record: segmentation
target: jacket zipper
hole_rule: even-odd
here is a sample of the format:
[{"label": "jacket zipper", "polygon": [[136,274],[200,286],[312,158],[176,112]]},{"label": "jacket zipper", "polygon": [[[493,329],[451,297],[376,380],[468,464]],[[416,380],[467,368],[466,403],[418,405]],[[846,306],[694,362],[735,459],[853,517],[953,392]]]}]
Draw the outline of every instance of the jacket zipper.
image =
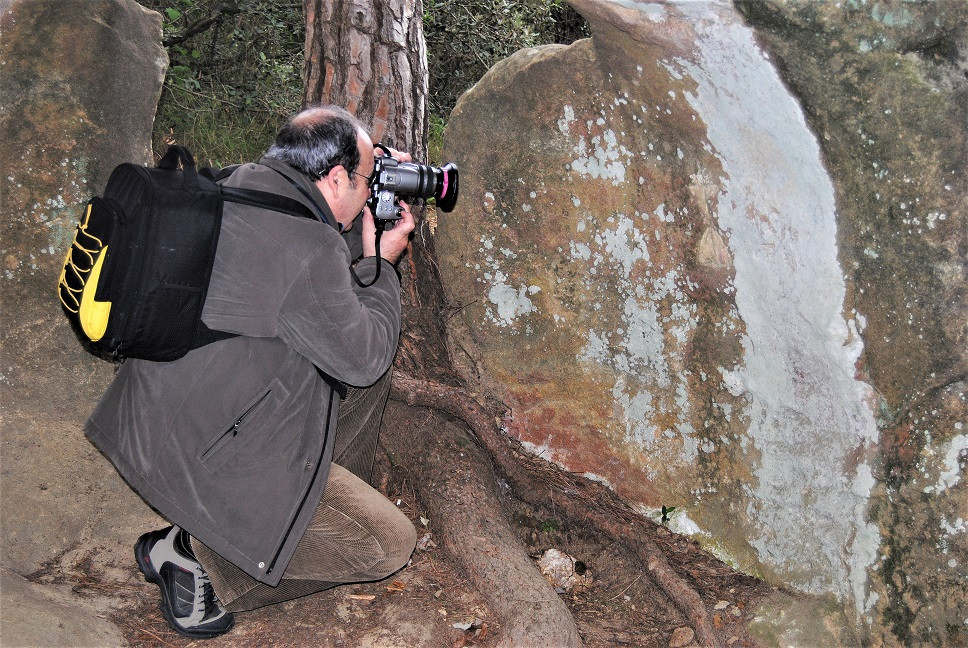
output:
[{"label": "jacket zipper", "polygon": [[268,399],[272,392],[271,388],[261,396],[245,410],[243,412],[232,426],[225,431],[200,457],[205,462],[225,446],[224,445],[237,436],[243,424],[253,411]]}]

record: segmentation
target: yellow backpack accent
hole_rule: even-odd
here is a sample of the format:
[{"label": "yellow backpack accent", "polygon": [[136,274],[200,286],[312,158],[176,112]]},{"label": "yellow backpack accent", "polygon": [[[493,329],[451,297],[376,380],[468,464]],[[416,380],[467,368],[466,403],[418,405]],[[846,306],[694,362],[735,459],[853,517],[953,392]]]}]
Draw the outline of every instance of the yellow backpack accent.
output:
[{"label": "yellow backpack accent", "polygon": [[88,203],[84,217],[77,228],[73,242],[66,255],[63,268],[58,283],[58,291],[60,300],[65,309],[77,316],[83,332],[91,341],[99,341],[106,331],[112,302],[102,302],[94,299],[108,248],[101,239],[90,232],[89,228],[93,204]]},{"label": "yellow backpack accent", "polygon": [[107,328],[111,307],[111,301],[98,301],[94,299],[104,261],[107,255],[108,246],[104,246],[100,252],[88,279],[82,294],[79,313],[82,329],[92,342],[99,341],[103,336]]}]

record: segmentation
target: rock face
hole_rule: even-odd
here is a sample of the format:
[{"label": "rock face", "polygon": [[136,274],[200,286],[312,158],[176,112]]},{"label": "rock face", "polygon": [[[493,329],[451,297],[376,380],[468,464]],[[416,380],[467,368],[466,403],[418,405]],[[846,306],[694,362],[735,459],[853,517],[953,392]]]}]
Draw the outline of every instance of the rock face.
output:
[{"label": "rock face", "polygon": [[[124,483],[110,465],[83,436],[82,425],[113,374],[112,366],[84,352],[61,313],[56,291],[60,267],[86,200],[102,190],[112,167],[123,161],[151,162],[151,126],[168,60],[161,46],[161,15],[145,10],[132,0],[0,0],[0,233],[0,298],[5,326],[0,334],[0,405],[2,444],[2,558],[4,637],[19,645],[114,645],[121,635],[100,613],[118,606],[100,596],[86,602],[50,586],[45,569],[113,582],[130,578],[130,546],[139,533],[158,524],[158,519]],[[34,575],[32,584],[22,577]]]},{"label": "rock face", "polygon": [[649,514],[664,505],[678,507],[672,523],[739,568],[803,591],[837,598],[861,631],[905,641],[963,641],[968,600],[963,584],[966,556],[966,397],[966,135],[964,66],[966,10],[962,3],[882,3],[748,2],[614,3],[573,0],[593,28],[591,40],[522,51],[497,66],[459,102],[447,126],[444,155],[461,163],[462,199],[454,213],[440,216],[436,245],[447,296],[464,315],[455,336],[468,378],[497,393],[515,412],[510,432],[539,455],[610,485]]},{"label": "rock face", "polygon": [[[2,246],[3,268],[0,289],[4,304],[16,304],[18,320],[30,326],[4,330],[3,387],[8,394],[33,394],[37,377],[49,390],[67,369],[66,384],[86,384],[91,366],[76,372],[70,369],[82,355],[69,328],[63,326],[55,291],[59,270],[85,201],[103,188],[112,169],[122,161],[151,161],[151,127],[168,59],[160,44],[160,15],[146,10],[132,0],[99,0],[91,2],[66,2],[59,0],[17,0],[3,4],[0,19],[0,158],[3,162],[2,201]],[[64,366],[52,372],[50,344],[70,355]]]}]

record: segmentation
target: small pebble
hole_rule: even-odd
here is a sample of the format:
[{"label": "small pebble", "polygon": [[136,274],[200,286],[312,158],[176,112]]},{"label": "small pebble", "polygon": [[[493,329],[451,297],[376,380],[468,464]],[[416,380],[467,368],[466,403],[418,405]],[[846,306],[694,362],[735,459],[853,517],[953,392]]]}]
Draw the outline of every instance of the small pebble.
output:
[{"label": "small pebble", "polygon": [[692,628],[684,626],[678,628],[673,632],[669,642],[669,648],[684,648],[693,642],[695,634]]}]

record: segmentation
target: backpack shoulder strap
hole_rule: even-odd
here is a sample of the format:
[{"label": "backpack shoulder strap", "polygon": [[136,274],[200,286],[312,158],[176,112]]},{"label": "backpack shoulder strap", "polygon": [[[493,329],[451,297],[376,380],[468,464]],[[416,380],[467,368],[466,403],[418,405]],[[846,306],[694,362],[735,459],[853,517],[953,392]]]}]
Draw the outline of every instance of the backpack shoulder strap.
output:
[{"label": "backpack shoulder strap", "polygon": [[310,194],[290,178],[276,169],[271,169],[288,181],[304,196],[309,200],[313,207],[309,208],[302,202],[282,195],[258,190],[224,186],[222,182],[234,173],[241,165],[234,165],[220,169],[204,168],[198,174],[215,182],[223,200],[271,210],[294,216],[318,220],[325,223],[329,223],[329,219]]},{"label": "backpack shoulder strap", "polygon": [[299,201],[282,195],[257,190],[232,187],[226,187],[218,184],[220,194],[223,200],[271,210],[298,217],[307,218],[313,220],[321,220],[311,209]]},{"label": "backpack shoulder strap", "polygon": [[[329,220],[325,213],[310,193],[291,178],[280,171],[271,167],[268,167],[284,178],[306,198],[312,204],[318,219],[322,222],[329,224]],[[342,227],[337,224],[337,230],[342,232]]]}]

